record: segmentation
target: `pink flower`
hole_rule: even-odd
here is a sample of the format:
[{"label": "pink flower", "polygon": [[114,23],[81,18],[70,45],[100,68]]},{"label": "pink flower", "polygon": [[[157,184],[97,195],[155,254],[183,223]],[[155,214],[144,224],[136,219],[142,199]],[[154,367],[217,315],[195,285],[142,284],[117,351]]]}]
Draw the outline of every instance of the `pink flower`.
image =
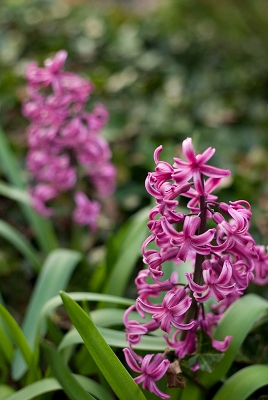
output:
[{"label": "pink flower", "polygon": [[254,282],[259,285],[266,285],[268,282],[268,259],[267,246],[257,246],[258,258],[258,260],[255,260],[254,265],[255,269],[254,274]]},{"label": "pink flower", "polygon": [[211,218],[217,223],[217,232],[216,239],[219,246],[211,246],[211,249],[216,252],[220,251],[231,250],[236,254],[249,257],[257,258],[257,252],[255,246],[255,241],[248,232],[249,224],[248,219],[244,218],[243,214],[242,214],[234,209],[230,210],[228,207],[228,210],[233,219],[228,222],[225,219],[219,212],[215,212]]},{"label": "pink flower", "polygon": [[53,187],[47,184],[40,184],[35,187],[31,189],[31,199],[33,206],[34,209],[40,214],[46,217],[48,217],[52,216],[54,212],[52,208],[47,207],[45,203],[55,198],[58,194],[57,190]]},{"label": "pink flower", "polygon": [[145,303],[140,297],[137,300],[137,310],[142,312],[143,311],[153,314],[152,317],[159,325],[164,332],[170,333],[173,326],[179,329],[186,330],[190,329],[194,326],[194,321],[187,324],[183,322],[186,311],[189,309],[192,302],[191,298],[187,295],[186,290],[182,289],[173,289],[166,293],[161,305],[157,305],[149,304]]},{"label": "pink flower", "polygon": [[206,255],[210,253],[210,243],[214,237],[216,230],[215,228],[209,229],[205,232],[196,236],[195,234],[200,224],[200,217],[196,216],[186,216],[184,221],[183,230],[182,232],[178,232],[174,229],[172,225],[168,223],[166,219],[162,219],[162,225],[163,229],[166,234],[170,239],[170,244],[174,246],[180,246],[177,256],[180,260],[185,261],[190,250],[193,250],[198,253]]},{"label": "pink flower", "polygon": [[[199,350],[199,334],[202,330],[210,337],[212,346],[219,351],[225,351],[228,347],[231,337],[227,335],[222,342],[213,339],[213,329],[221,318],[221,314],[241,295],[253,279],[260,282],[266,282],[265,274],[268,270],[268,257],[263,248],[258,248],[249,232],[251,213],[249,203],[243,200],[220,204],[213,192],[223,178],[229,175],[229,171],[206,165],[207,161],[213,156],[215,150],[210,147],[201,154],[196,155],[190,137],[181,144],[186,161],[176,158],[174,166],[159,160],[162,146],[157,147],[154,154],[155,171],[148,173],[145,184],[147,192],[155,199],[156,203],[149,213],[148,227],[151,235],[142,244],[143,262],[148,265],[147,269],[140,271],[135,281],[139,296],[134,307],[142,318],[152,314],[152,321],[141,324],[134,320],[124,320],[130,345],[138,343],[141,337],[157,329],[167,333],[163,335],[174,359],[180,359]],[[134,371],[141,372],[141,367],[137,366],[137,362],[149,361],[150,357],[142,359],[130,350],[124,352],[133,358],[127,362]],[[211,306],[214,312],[208,312],[203,303],[212,297],[219,303]],[[188,282],[178,280],[173,271],[178,267],[181,279],[180,269],[189,271],[184,273]],[[181,196],[191,198],[187,205],[190,210],[186,215],[181,204]],[[196,372],[202,365],[195,364],[191,369]],[[208,218],[210,226],[214,223],[215,227],[208,229],[207,224]],[[188,262],[194,271],[190,274]],[[154,302],[151,297],[161,299]],[[228,216],[229,221],[225,220],[224,214]],[[163,357],[167,357],[165,351]]]},{"label": "pink flower", "polygon": [[[207,203],[212,203],[216,201],[218,197],[214,195],[211,194],[217,187],[221,181],[222,178],[210,178],[205,181],[204,186],[204,194],[206,198]],[[186,193],[183,193],[183,196],[191,198],[192,199],[188,202],[187,206],[193,213],[200,212],[200,196],[198,192],[194,188],[190,188]]]},{"label": "pink flower", "polygon": [[181,332],[180,330],[175,331],[170,340],[167,335],[163,335],[166,341],[168,346],[175,349],[175,354],[179,357],[177,358],[181,359],[185,357],[185,355],[193,353],[196,351],[197,343],[196,332],[197,324],[195,324],[192,329],[189,329],[186,333],[185,339],[181,340],[178,336],[182,333]]},{"label": "pink flower", "polygon": [[218,178],[226,177],[230,175],[230,170],[224,170],[211,166],[206,165],[206,163],[213,155],[216,150],[210,147],[203,152],[202,154],[196,155],[193,147],[191,138],[187,138],[187,139],[183,141],[182,146],[183,153],[187,161],[184,161],[178,158],[174,158],[175,164],[175,168],[174,173],[172,176],[175,181],[179,183],[187,181],[192,178],[194,182],[195,188],[200,196],[205,194],[202,176],[203,175],[211,177]]},{"label": "pink flower", "polygon": [[[61,50],[52,58],[45,60],[43,69],[39,67],[34,63],[30,64],[26,72],[29,99],[23,105],[23,113],[30,121],[30,125],[27,131],[29,150],[27,157],[27,166],[33,181],[32,186],[39,185],[49,185],[57,189],[57,194],[75,188],[78,176],[82,179],[86,176],[100,197],[111,195],[115,189],[116,171],[110,160],[111,152],[108,143],[100,134],[101,130],[108,120],[109,114],[105,107],[101,104],[96,104],[91,112],[85,111],[86,103],[93,89],[93,84],[73,73],[65,72],[64,67],[68,52]],[[90,217],[81,216],[81,204],[74,214],[75,221],[89,220],[88,224],[92,229],[96,229],[96,217],[99,213],[99,205],[94,201],[87,205]],[[46,210],[36,197],[35,201],[36,207],[43,215],[50,216],[52,210]]]},{"label": "pink flower", "polygon": [[136,309],[136,307],[135,306],[131,306],[125,311],[123,321],[126,328],[126,337],[130,345],[134,345],[139,343],[141,339],[141,335],[143,335],[149,332],[153,331],[158,328],[159,324],[155,321],[150,321],[144,324],[140,324],[140,323],[134,320],[128,320],[128,317],[130,313]]},{"label": "pink flower", "polygon": [[138,292],[139,296],[143,301],[147,301],[148,296],[154,297],[158,297],[162,291],[165,291],[170,290],[176,285],[177,281],[177,273],[175,272],[172,273],[170,278],[164,281],[161,281],[153,277],[152,278],[154,282],[150,284],[146,282],[146,280],[151,274],[150,270],[149,269],[147,270],[143,270],[139,271],[137,278],[136,277],[135,282]]},{"label": "pink flower", "polygon": [[[189,285],[194,294],[197,301],[202,302],[206,301],[212,296],[218,301],[223,300],[226,296],[234,291],[235,283],[232,283],[232,268],[231,264],[227,261],[224,262],[222,267],[214,263],[214,266],[209,260],[205,260],[203,264],[203,278],[205,283],[204,285],[200,285],[194,282],[192,278],[192,274],[187,273],[185,274],[188,280]],[[199,294],[205,292],[204,296]],[[216,265],[218,267],[216,270]]]},{"label": "pink flower", "polygon": [[87,196],[83,193],[78,191],[75,195],[76,209],[75,209],[73,214],[73,218],[76,223],[80,225],[88,225],[91,230],[94,231],[97,229],[96,221],[99,215],[100,210],[100,206],[98,202],[89,200]]},{"label": "pink flower", "polygon": [[170,363],[167,359],[163,359],[162,354],[148,354],[143,358],[137,354],[131,349],[125,348],[123,350],[126,360],[128,364],[132,369],[133,371],[142,374],[133,380],[138,384],[142,382],[142,387],[147,390],[155,394],[162,399],[166,399],[170,398],[170,396],[160,391],[155,382],[162,378],[166,373]]}]

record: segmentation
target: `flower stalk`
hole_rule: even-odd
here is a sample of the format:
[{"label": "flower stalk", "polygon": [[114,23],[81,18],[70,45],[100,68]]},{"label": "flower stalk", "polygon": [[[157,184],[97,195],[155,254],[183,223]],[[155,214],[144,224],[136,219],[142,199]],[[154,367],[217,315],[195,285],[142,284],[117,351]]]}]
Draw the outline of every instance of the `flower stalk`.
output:
[{"label": "flower stalk", "polygon": [[[129,354],[147,368],[138,370],[143,374],[136,381],[142,383],[144,388],[153,392],[165,400],[168,396],[159,390],[156,385],[151,383],[152,376],[147,367],[147,356],[143,359],[133,351],[132,346],[140,342],[143,336],[157,329],[161,329],[169,351],[163,351],[162,358],[166,362],[158,367],[156,381],[167,373],[169,382],[181,381],[169,375],[174,373],[172,365],[200,351],[199,339],[205,335],[211,342],[212,352],[224,352],[228,347],[231,337],[227,336],[222,342],[213,339],[213,330],[225,311],[235,300],[241,296],[251,281],[265,281],[264,274],[267,269],[268,258],[263,248],[258,247],[249,232],[251,213],[249,203],[243,200],[226,203],[220,202],[213,192],[224,178],[229,176],[230,172],[207,164],[216,150],[209,147],[201,154],[195,153],[191,138],[187,138],[182,144],[182,151],[186,160],[175,158],[173,165],[160,160],[161,146],[156,149],[154,156],[156,167],[154,172],[149,172],[145,183],[146,191],[155,198],[156,203],[150,212],[148,226],[151,234],[143,243],[142,250],[144,264],[148,266],[139,273],[135,281],[138,293],[136,304],[126,311],[124,321],[130,350],[125,350],[127,364],[134,367]],[[183,286],[180,281],[180,265],[187,261],[192,264],[192,270],[185,273],[188,284]],[[147,315],[151,315],[151,321],[144,323],[129,319],[129,313],[136,310],[143,319]],[[178,271],[167,277],[164,266],[167,261],[175,262]],[[187,205],[189,212],[184,214],[179,207],[181,196],[190,199]],[[216,301],[209,312],[204,310],[204,302],[212,298]],[[196,362],[191,368],[191,374],[203,366]],[[207,220],[215,227],[207,229]],[[155,301],[162,294],[164,300]],[[262,266],[258,260],[267,260]],[[157,354],[155,360],[161,358]]]}]

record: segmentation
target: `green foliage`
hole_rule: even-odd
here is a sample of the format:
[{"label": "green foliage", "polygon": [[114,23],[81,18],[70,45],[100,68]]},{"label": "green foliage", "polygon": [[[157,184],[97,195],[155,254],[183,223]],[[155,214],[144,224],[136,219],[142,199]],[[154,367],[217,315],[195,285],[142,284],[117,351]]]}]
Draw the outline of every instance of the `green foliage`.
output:
[{"label": "green foliage", "polygon": [[[145,398],[136,384],[123,366],[117,358],[112,350],[105,341],[94,324],[91,318],[65,293],[61,291],[61,295],[65,307],[72,321],[82,338],[89,352],[103,374],[120,400],[124,400],[127,396],[128,399],[144,400]],[[118,380],[118,376],[120,376],[120,381]]]},{"label": "green foliage", "polygon": [[53,373],[61,385],[65,392],[71,400],[88,400],[95,398],[88,394],[76,380],[72,375],[62,359],[62,358],[52,346],[47,344],[43,344],[44,349],[47,356],[49,360],[49,364]]},{"label": "green foliage", "polygon": [[185,366],[190,369],[198,365],[201,371],[205,371],[211,373],[214,369],[216,364],[223,358],[223,354],[213,348],[211,338],[203,331],[199,331],[197,334],[198,341],[198,345],[196,353],[188,358],[185,362]]},{"label": "green foliage", "polygon": [[[60,290],[65,288],[76,265],[82,256],[77,252],[65,249],[58,249],[50,253],[44,265],[36,283],[35,289],[32,295],[25,318],[22,324],[22,328],[29,344],[32,349],[35,344],[37,339],[37,334],[39,326],[39,315],[43,307],[48,300],[57,294]],[[18,353],[17,353],[13,363],[12,373],[15,380],[19,379],[25,371],[25,364]]]},{"label": "green foliage", "polygon": [[213,400],[228,400],[231,396],[238,400],[246,400],[253,392],[262,387],[268,385],[268,365],[253,365],[242,369],[229,378],[223,385],[217,393],[213,398]]}]

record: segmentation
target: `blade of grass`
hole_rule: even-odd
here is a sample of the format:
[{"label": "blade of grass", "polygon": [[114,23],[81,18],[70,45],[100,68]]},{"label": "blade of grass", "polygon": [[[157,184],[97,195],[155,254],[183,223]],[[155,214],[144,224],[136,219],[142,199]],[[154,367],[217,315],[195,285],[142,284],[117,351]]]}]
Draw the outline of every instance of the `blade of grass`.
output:
[{"label": "blade of grass", "polygon": [[[58,245],[54,231],[52,225],[49,220],[45,219],[38,215],[33,211],[29,205],[18,202],[26,219],[30,224],[35,232],[40,246],[44,252],[48,252],[58,247]],[[10,146],[2,129],[0,127],[0,164],[9,181],[14,185],[16,189],[20,189],[25,190],[25,183],[22,176],[21,172],[21,168],[18,164],[16,159],[13,154]]]},{"label": "blade of grass", "polygon": [[42,345],[44,351],[47,356],[52,372],[62,387],[66,395],[72,400],[95,400],[95,398],[85,391],[83,388],[72,375],[69,369],[60,355],[55,348],[50,345],[44,342]]},{"label": "blade of grass", "polygon": [[231,399],[240,400],[244,400],[248,399],[250,395],[260,388],[264,386],[268,385],[268,365],[253,365],[244,368],[233,375],[226,381],[224,383],[213,398],[213,400],[227,400]]},{"label": "blade of grass", "polygon": [[112,389],[120,400],[145,400],[145,397],[130,375],[118,359],[112,350],[103,338],[94,324],[92,320],[78,304],[69,297],[66,293],[61,291],[60,293],[65,307],[69,315],[72,322],[75,326],[82,338],[89,352]]},{"label": "blade of grass", "polygon": [[23,333],[21,329],[15,320],[7,310],[1,305],[0,306],[0,315],[2,318],[8,329],[10,334],[12,337],[14,342],[19,349],[24,359],[28,366],[30,365],[32,360],[33,354]]},{"label": "blade of grass", "polygon": [[200,372],[199,379],[204,386],[209,388],[222,379],[228,371],[232,364],[232,363],[244,340],[254,323],[261,315],[264,312],[268,309],[268,301],[254,294],[248,294],[238,300],[231,305],[224,314],[214,332],[213,337],[218,340],[223,340],[228,335],[232,336],[232,339],[227,350],[224,354],[224,356],[220,362],[216,364],[214,371],[212,373]]},{"label": "blade of grass", "polygon": [[[57,249],[50,253],[43,266],[41,272],[38,277],[33,293],[31,297],[25,318],[22,324],[22,329],[28,342],[30,347],[33,348],[34,346],[39,325],[39,319],[40,313],[45,303],[59,292],[59,290],[64,289],[67,285],[71,275],[74,269],[81,258],[81,254],[72,250],[62,249]],[[19,353],[16,353],[12,367],[12,376],[15,380],[19,379],[27,369],[25,364]]]},{"label": "blade of grass", "polygon": [[15,248],[21,252],[23,256],[27,259],[37,272],[38,271],[40,270],[41,264],[36,251],[30,243],[21,233],[4,221],[0,219],[0,236],[10,242]]}]

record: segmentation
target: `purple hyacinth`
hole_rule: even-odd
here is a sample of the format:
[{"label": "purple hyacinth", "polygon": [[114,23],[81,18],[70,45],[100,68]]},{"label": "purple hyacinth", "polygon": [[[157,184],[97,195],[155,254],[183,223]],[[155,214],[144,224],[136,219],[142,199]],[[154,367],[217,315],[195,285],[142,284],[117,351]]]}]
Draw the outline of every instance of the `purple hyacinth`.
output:
[{"label": "purple hyacinth", "polygon": [[135,378],[134,379],[137,384],[142,383],[143,388],[148,390],[156,394],[160,398],[167,399],[171,396],[165,394],[159,390],[155,383],[155,382],[162,378],[168,369],[170,363],[167,359],[163,359],[162,354],[148,354],[143,358],[137,354],[131,349],[127,348],[123,350],[125,355],[126,360],[129,366],[136,372],[142,374]]},{"label": "purple hyacinth", "polygon": [[[143,261],[148,267],[139,272],[135,281],[138,293],[135,306],[131,306],[126,312],[124,320],[129,348],[124,350],[127,363],[134,371],[142,373],[141,378],[135,378],[137,383],[142,382],[144,388],[159,395],[155,382],[160,376],[148,373],[147,365],[154,355],[147,356],[143,359],[134,352],[132,346],[142,341],[143,336],[160,329],[169,348],[163,352],[162,360],[169,359],[177,361],[197,352],[199,336],[202,331],[211,338],[211,347],[221,352],[227,349],[232,336],[228,336],[222,341],[218,341],[213,338],[213,330],[221,318],[224,311],[243,294],[251,281],[262,284],[267,283],[268,259],[266,248],[257,245],[249,232],[251,214],[249,202],[242,200],[226,203],[218,201],[218,197],[213,193],[223,178],[229,176],[230,171],[207,165],[208,160],[213,156],[215,149],[209,148],[201,154],[196,154],[190,137],[182,142],[182,152],[186,160],[175,157],[173,166],[166,162],[160,160],[162,145],[157,148],[154,155],[156,166],[154,172],[149,172],[145,184],[146,189],[156,202],[149,214],[148,227],[151,233],[142,246]],[[184,274],[188,284],[180,283],[180,266],[187,261],[193,268]],[[128,319],[130,312],[135,311],[147,321],[143,323]],[[187,205],[189,211],[183,212],[179,205],[182,197],[190,199]],[[173,262],[179,271],[168,275],[169,268],[165,268],[166,262]],[[210,311],[205,311],[204,302],[214,299]],[[196,363],[191,371],[195,373],[201,367]]]},{"label": "purple hyacinth", "polygon": [[[43,69],[35,63],[31,63],[28,67],[26,74],[28,94],[28,98],[23,105],[23,114],[31,121],[27,131],[27,136],[29,149],[26,160],[29,173],[32,180],[30,191],[33,205],[37,212],[47,217],[53,215],[54,209],[46,203],[53,201],[63,192],[70,191],[76,205],[73,218],[76,223],[82,225],[87,224],[91,230],[95,230],[100,208],[99,199],[114,193],[116,172],[111,160],[111,153],[108,143],[100,134],[109,117],[108,110],[101,104],[95,104],[92,111],[87,111],[85,107],[94,88],[91,82],[73,73],[63,71],[67,56],[67,51],[61,50],[52,58],[45,60]],[[93,188],[94,200],[89,200],[80,188],[82,180],[88,182]]]}]

